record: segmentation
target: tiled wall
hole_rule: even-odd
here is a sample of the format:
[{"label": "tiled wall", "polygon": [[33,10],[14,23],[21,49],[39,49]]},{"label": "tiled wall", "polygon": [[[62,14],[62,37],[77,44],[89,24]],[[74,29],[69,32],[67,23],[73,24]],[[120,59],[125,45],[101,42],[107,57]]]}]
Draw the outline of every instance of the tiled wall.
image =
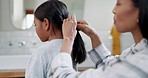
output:
[{"label": "tiled wall", "polygon": [[[28,31],[10,31],[8,32],[4,31],[0,31],[0,55],[28,55],[32,53],[32,50],[37,48],[41,42],[38,37],[36,33],[31,31],[27,32]],[[109,49],[110,51],[111,49],[111,39],[109,39],[110,35],[109,33],[105,32],[101,31],[103,32],[99,32],[99,34],[101,38],[104,43]],[[90,38],[85,35],[82,32],[81,34],[83,39],[86,47],[87,52],[88,51],[92,49],[91,45]]]},{"label": "tiled wall", "polygon": [[[32,53],[32,50],[37,48],[41,42],[35,32],[28,31],[30,32],[24,31],[12,31],[8,32],[2,31],[0,33],[0,55],[27,55]],[[101,41],[102,39],[102,41],[111,52],[112,44],[111,35],[106,31],[101,31],[97,33],[99,34]],[[133,44],[133,40],[131,34],[127,33],[123,34],[121,34],[121,50],[123,50],[127,48],[131,45]],[[92,49],[91,45],[90,38],[85,35],[82,32],[81,34],[83,39],[85,43],[86,49],[88,51]]]},{"label": "tiled wall", "polygon": [[35,32],[18,31],[14,31],[8,32],[3,31],[3,33],[1,30],[0,35],[0,55],[27,55],[31,54],[32,50],[36,48],[41,43]]}]

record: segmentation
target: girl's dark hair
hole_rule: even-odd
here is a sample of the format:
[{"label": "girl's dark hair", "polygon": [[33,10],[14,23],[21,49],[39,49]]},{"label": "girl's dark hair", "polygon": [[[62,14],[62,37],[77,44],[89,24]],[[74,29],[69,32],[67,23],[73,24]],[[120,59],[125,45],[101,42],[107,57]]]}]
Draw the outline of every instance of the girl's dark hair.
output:
[{"label": "girl's dark hair", "polygon": [[137,7],[139,10],[139,20],[138,18],[139,22],[138,23],[140,27],[141,33],[142,31],[142,36],[148,40],[148,29],[147,31],[148,23],[148,0],[132,0],[135,7]]},{"label": "girl's dark hair", "polygon": [[[67,7],[63,2],[56,0],[49,0],[47,1],[42,4],[36,9],[34,13],[35,17],[41,21],[42,23],[44,19],[44,18],[48,19],[49,22],[53,24],[53,26],[56,26],[61,32],[62,30],[62,24],[64,19],[68,18],[68,13],[69,15],[67,8]],[[77,63],[82,63],[86,58],[86,51],[84,45],[84,43],[79,32],[78,32],[74,41],[73,48],[71,56],[72,56],[72,60]]]}]

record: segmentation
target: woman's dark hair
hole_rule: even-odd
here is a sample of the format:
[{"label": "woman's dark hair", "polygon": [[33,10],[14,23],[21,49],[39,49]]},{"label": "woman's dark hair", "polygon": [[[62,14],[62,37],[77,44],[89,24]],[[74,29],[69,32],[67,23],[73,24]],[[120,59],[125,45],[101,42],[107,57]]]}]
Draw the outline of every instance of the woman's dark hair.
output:
[{"label": "woman's dark hair", "polygon": [[148,40],[148,29],[147,31],[148,23],[148,0],[132,0],[135,7],[137,7],[139,10],[139,20],[138,18],[139,22],[138,23],[140,27],[141,33],[142,31],[142,36]]},{"label": "woman's dark hair", "polygon": [[[63,2],[56,0],[49,0],[47,1],[42,4],[35,10],[34,14],[36,18],[42,22],[43,22],[44,18],[48,19],[49,22],[53,24],[53,26],[56,26],[61,32],[62,30],[62,24],[64,19],[68,18],[68,13],[69,15],[67,8],[67,7]],[[77,63],[82,63],[86,58],[86,51],[84,45],[84,43],[79,32],[78,32],[74,41],[73,48],[71,56],[72,56],[72,60]]]}]

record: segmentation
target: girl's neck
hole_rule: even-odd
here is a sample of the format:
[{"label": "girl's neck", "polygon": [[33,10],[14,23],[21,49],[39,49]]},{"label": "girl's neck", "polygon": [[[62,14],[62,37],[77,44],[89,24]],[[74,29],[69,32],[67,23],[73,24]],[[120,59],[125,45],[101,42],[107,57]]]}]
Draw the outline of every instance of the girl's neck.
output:
[{"label": "girl's neck", "polygon": [[48,41],[55,39],[63,39],[62,33],[60,32],[55,32],[57,33],[53,33],[49,36]]}]

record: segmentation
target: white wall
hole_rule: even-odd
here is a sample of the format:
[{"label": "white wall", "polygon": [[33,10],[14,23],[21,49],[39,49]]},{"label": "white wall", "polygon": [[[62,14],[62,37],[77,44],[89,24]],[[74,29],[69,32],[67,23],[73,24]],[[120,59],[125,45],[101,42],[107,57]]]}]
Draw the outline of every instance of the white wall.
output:
[{"label": "white wall", "polygon": [[12,26],[10,15],[10,5],[8,5],[9,1],[10,0],[0,0],[0,12],[1,10],[0,18],[1,16],[0,21],[1,21],[0,24],[0,31],[14,30],[16,29]]},{"label": "white wall", "polygon": [[1,8],[2,4],[1,6],[1,0],[0,1],[0,27],[1,25]]},{"label": "white wall", "polygon": [[110,51],[111,49],[111,39],[108,38],[111,36],[109,32],[110,31],[113,24],[113,19],[112,8],[114,7],[115,1],[116,0],[85,0],[84,11],[84,19],[90,23],[97,31],[105,45],[109,48]]},{"label": "white wall", "polygon": [[113,19],[112,8],[114,7],[115,1],[116,0],[86,0],[85,3],[84,15],[84,19],[85,19],[91,23],[91,25],[93,25],[98,31],[100,30],[105,31],[103,30],[107,31],[105,30],[110,30],[113,23]]}]

